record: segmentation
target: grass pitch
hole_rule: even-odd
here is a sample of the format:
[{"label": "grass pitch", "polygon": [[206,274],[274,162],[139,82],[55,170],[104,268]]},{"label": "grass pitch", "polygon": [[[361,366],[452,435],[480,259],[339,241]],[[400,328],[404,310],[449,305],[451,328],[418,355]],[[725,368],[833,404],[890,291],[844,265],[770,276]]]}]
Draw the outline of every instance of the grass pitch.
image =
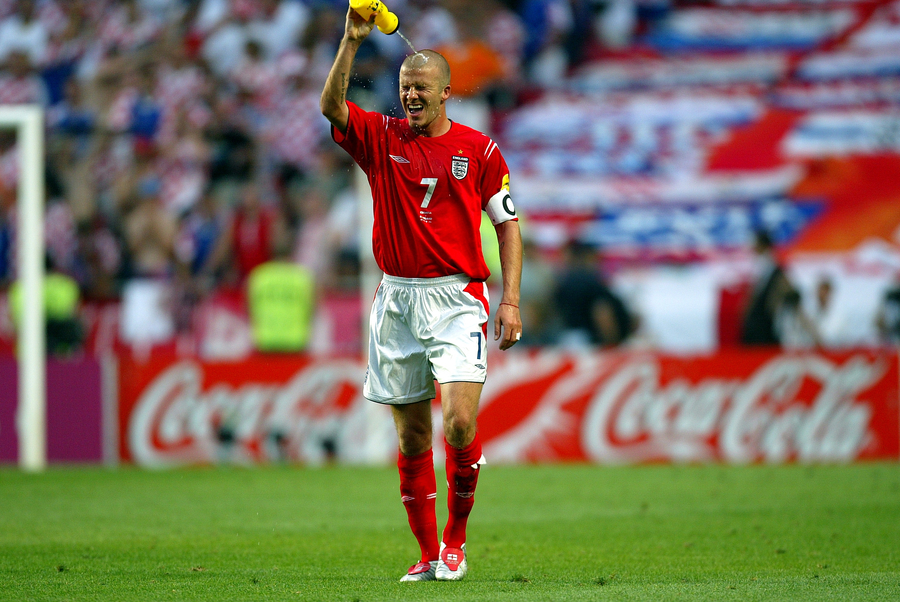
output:
[{"label": "grass pitch", "polygon": [[664,466],[636,467],[556,466],[486,467],[480,479],[475,509],[469,523],[470,576],[462,583],[399,583],[398,579],[417,558],[417,547],[407,527],[395,469],[329,468],[197,469],[154,472],[129,469],[67,468],[32,476],[7,468],[0,471],[0,600],[248,600],[321,600],[332,601],[415,600],[900,600],[900,464],[868,464],[851,466],[783,467]]}]

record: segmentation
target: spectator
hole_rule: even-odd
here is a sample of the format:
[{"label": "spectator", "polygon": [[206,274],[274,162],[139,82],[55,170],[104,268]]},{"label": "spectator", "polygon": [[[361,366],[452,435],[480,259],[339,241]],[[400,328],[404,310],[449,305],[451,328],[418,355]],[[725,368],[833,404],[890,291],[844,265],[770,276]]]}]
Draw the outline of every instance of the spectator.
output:
[{"label": "spectator", "polygon": [[900,345],[900,275],[894,284],[886,290],[880,304],[876,318],[876,325],[883,342],[886,344],[895,346]]},{"label": "spectator", "polygon": [[256,266],[251,272],[247,281],[247,297],[253,338],[257,349],[263,352],[298,352],[305,349],[309,341],[315,302],[315,292],[314,279],[311,271],[290,261],[288,246],[279,244],[272,260]]},{"label": "spectator", "polygon": [[97,210],[105,216],[107,222],[112,226],[118,223],[120,219],[119,211],[120,193],[123,189],[121,185],[129,181],[128,175],[132,170],[132,152],[128,145],[123,143],[111,132],[107,130],[102,130],[97,132],[94,138],[91,153],[87,160],[88,164],[86,168],[85,183],[91,187]]},{"label": "spectator", "polygon": [[482,4],[486,13],[484,20],[486,26],[485,39],[495,53],[501,65],[504,80],[491,91],[489,99],[494,109],[508,109],[516,105],[518,93],[524,84],[523,67],[524,46],[526,37],[525,28],[520,17],[514,12],[505,7],[497,0],[488,0]]},{"label": "spectator", "polygon": [[243,58],[248,38],[246,26],[252,14],[249,8],[240,7],[235,13],[217,25],[204,40],[201,50],[202,56],[217,78],[225,78],[238,66]]},{"label": "spectator", "polygon": [[96,113],[93,107],[86,102],[81,83],[76,79],[72,78],[67,81],[64,87],[64,98],[49,110],[47,116],[47,124],[51,131],[59,134],[60,141],[65,147],[64,154],[71,161],[78,161],[86,157],[90,150],[91,138],[96,126]]},{"label": "spectator", "polygon": [[278,175],[279,185],[286,186],[294,179],[303,180],[310,173],[321,168],[322,143],[328,136],[327,122],[320,119],[316,113],[320,94],[318,90],[310,88],[304,73],[307,63],[305,55],[294,55],[292,61],[281,61],[282,70],[286,70],[284,86],[277,100],[275,108],[269,115],[265,128],[264,140],[268,143],[273,168]]},{"label": "spectator", "polygon": [[165,278],[171,274],[174,257],[174,247],[177,225],[174,216],[164,208],[160,198],[161,186],[158,179],[150,176],[139,183],[137,193],[137,204],[126,217],[125,224],[127,245],[135,275],[145,278]]},{"label": "spectator", "polygon": [[162,31],[161,24],[151,15],[145,12],[137,0],[120,0],[114,8],[106,13],[99,30],[99,41],[107,51],[114,50],[121,53],[132,54],[144,49],[159,36]]},{"label": "spectator", "polygon": [[160,127],[163,115],[163,106],[155,96],[156,83],[155,68],[152,64],[148,63],[141,67],[138,75],[136,93],[133,98],[128,115],[129,120],[126,130],[139,141],[149,142],[155,140]]},{"label": "spectator", "polygon": [[189,273],[196,281],[200,291],[209,291],[221,281],[225,265],[226,255],[229,247],[227,236],[228,225],[223,214],[219,209],[213,194],[208,190],[182,221],[178,238],[177,251],[179,262],[186,265]]},{"label": "spectator", "polygon": [[330,220],[329,200],[321,182],[302,187],[297,199],[301,217],[293,252],[293,260],[311,270],[318,282],[324,285],[329,284],[329,275],[333,273],[335,254],[337,250],[338,232]]},{"label": "spectator", "polygon": [[594,29],[598,38],[606,48],[617,50],[628,47],[632,42],[632,38],[638,23],[637,16],[637,9],[635,0],[607,0],[603,2],[595,2],[601,10],[594,20]]},{"label": "spectator", "polygon": [[823,277],[817,282],[810,315],[822,345],[829,348],[839,348],[853,344],[853,334],[847,331],[846,317],[834,301],[834,285],[831,279],[827,277]]},{"label": "spectator", "polygon": [[[80,298],[78,286],[74,279],[56,269],[51,259],[47,256],[45,266],[46,270],[43,285],[46,337],[46,352],[51,355],[70,355],[80,349],[84,334],[78,313]],[[17,281],[10,287],[8,294],[10,308],[13,321],[18,327],[20,323],[23,309],[21,282]]]},{"label": "spectator", "polygon": [[540,345],[552,343],[554,337],[553,333],[559,328],[555,318],[554,303],[554,284],[555,276],[551,266],[542,255],[541,250],[527,234],[523,240],[523,267],[521,283],[520,311],[523,324],[523,334],[522,343],[526,345]]},{"label": "spectator", "polygon": [[[181,215],[188,211],[202,195],[208,183],[209,164],[211,151],[200,125],[185,109],[179,109],[174,116],[173,132],[168,135],[160,136],[162,144],[158,166],[161,178],[162,192],[167,209],[177,215]],[[207,115],[203,113],[200,118],[204,119]]]},{"label": "spectator", "polygon": [[448,108],[448,117],[490,135],[490,109],[487,96],[503,84],[505,79],[502,60],[486,40],[489,28],[487,7],[480,4],[473,6],[464,3],[456,2],[452,4],[457,22],[465,19],[468,25],[460,36],[456,39],[440,45],[435,49],[447,59],[453,77],[455,102]]},{"label": "spectator", "polygon": [[44,61],[48,45],[49,33],[44,23],[38,19],[35,0],[18,0],[15,13],[0,22],[0,63],[7,61],[12,53],[23,53],[31,65],[41,65]]},{"label": "spectator", "polygon": [[155,67],[152,62],[145,62],[138,66],[136,72],[129,72],[126,78],[128,84],[117,93],[108,111],[107,120],[109,128],[118,133],[132,135],[136,143],[147,144],[155,142],[163,117],[163,106],[156,97],[156,84]]},{"label": "spectator", "polygon": [[50,196],[45,208],[44,223],[44,233],[46,252],[54,267],[60,271],[71,274],[77,247],[76,222],[70,203],[60,196]]},{"label": "spectator", "polygon": [[197,109],[211,111],[206,103],[211,91],[211,83],[208,75],[196,59],[191,58],[185,42],[179,40],[169,45],[166,54],[166,60],[160,64],[157,70],[157,77],[155,95],[163,105],[165,114],[170,115],[176,114],[178,110],[183,110],[192,116]]},{"label": "spectator", "polygon": [[256,144],[247,127],[243,124],[233,99],[218,98],[214,107],[212,121],[206,133],[212,149],[210,175],[210,182],[215,185],[222,184],[237,185],[250,179],[253,175],[255,164]]},{"label": "spectator", "polygon": [[530,81],[543,86],[554,86],[563,78],[569,66],[570,59],[566,51],[565,42],[575,25],[571,4],[566,0],[524,0],[520,10],[526,30],[526,40],[523,52]]},{"label": "spectator", "polygon": [[54,2],[44,4],[45,7],[57,7],[54,13],[55,17],[49,20],[55,25],[50,28],[50,38],[42,73],[48,91],[49,101],[52,106],[63,98],[66,85],[78,71],[80,64],[91,46],[95,29],[89,18],[85,0],[68,0],[58,7]]},{"label": "spectator", "polygon": [[309,10],[304,3],[293,0],[260,0],[260,13],[248,24],[248,32],[251,38],[257,40],[264,48],[265,56],[268,61],[275,61],[295,46],[310,19]]},{"label": "spectator", "polygon": [[821,346],[821,340],[815,325],[804,310],[801,300],[801,293],[796,289],[792,287],[784,295],[776,311],[775,318],[775,330],[781,345],[784,349],[809,349]]},{"label": "spectator", "polygon": [[633,319],[622,301],[602,279],[597,269],[598,256],[596,250],[590,244],[572,240],[565,249],[565,266],[555,286],[554,297],[561,319],[563,331],[561,341],[564,345],[579,347],[587,345],[616,346],[624,342],[633,332]]},{"label": "spectator", "polygon": [[229,19],[230,15],[230,0],[200,0],[199,5],[192,28],[199,36],[204,37],[208,36]]},{"label": "spectator", "polygon": [[274,62],[267,61],[264,56],[262,43],[251,39],[246,42],[244,53],[242,57],[229,75],[229,81],[241,92],[249,96],[254,106],[263,111],[272,110],[281,83],[278,71]]},{"label": "spectator", "polygon": [[28,53],[16,50],[9,53],[6,62],[6,69],[0,70],[0,104],[37,104],[42,106],[46,105],[48,98],[46,88],[40,77],[34,71]]},{"label": "spectator", "polygon": [[230,252],[232,259],[232,266],[235,271],[233,275],[239,282],[243,282],[254,268],[271,260],[275,242],[279,234],[279,223],[274,213],[262,205],[256,186],[247,182],[240,191],[239,205],[232,218],[227,236],[230,243]]},{"label": "spectator", "polygon": [[756,278],[742,324],[741,343],[747,345],[777,345],[781,343],[776,324],[776,314],[787,294],[793,289],[783,269],[777,261],[774,252],[774,245],[768,233],[760,231],[755,234],[753,250],[756,257]]},{"label": "spectator", "polygon": [[418,4],[422,5],[422,10],[415,22],[414,29],[411,33],[410,38],[416,49],[435,48],[439,46],[456,43],[459,38],[459,29],[456,19],[452,13],[435,0],[423,0]]},{"label": "spectator", "polygon": [[122,264],[122,251],[119,242],[111,230],[100,216],[80,222],[77,227],[77,248],[73,264],[73,273],[86,300],[97,301],[107,301],[117,298],[120,292],[118,278]]}]

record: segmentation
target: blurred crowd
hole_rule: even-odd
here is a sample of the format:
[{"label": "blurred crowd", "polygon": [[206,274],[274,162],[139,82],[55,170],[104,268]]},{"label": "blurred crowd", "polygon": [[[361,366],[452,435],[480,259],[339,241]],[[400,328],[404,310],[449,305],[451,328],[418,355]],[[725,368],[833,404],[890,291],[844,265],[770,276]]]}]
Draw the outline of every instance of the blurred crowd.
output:
[{"label": "blurred crowd", "polygon": [[[344,28],[345,0],[0,0],[0,105],[39,104],[47,110],[46,237],[49,270],[76,283],[81,300],[91,302],[123,301],[122,331],[126,338],[162,340],[194,327],[193,310],[208,297],[225,291],[246,291],[249,275],[260,266],[275,261],[296,266],[319,297],[334,291],[357,291],[360,270],[357,201],[349,157],[331,142],[327,123],[319,111],[319,96]],[[389,0],[388,7],[400,17],[400,36],[372,35],[359,51],[349,97],[365,108],[401,116],[395,85],[398,66],[411,49],[434,48],[447,55],[454,75],[453,117],[489,131],[499,115],[520,105],[585,61],[628,45],[634,35],[667,13],[669,0]],[[597,250],[575,241],[549,264],[536,248],[526,253],[523,316],[529,343],[619,345],[638,331],[638,320],[600,275]],[[0,130],[0,291],[15,281],[17,155],[16,134]]]},{"label": "blurred crowd", "polygon": [[[223,288],[241,289],[253,269],[278,255],[308,271],[318,291],[354,287],[358,268],[356,204],[348,158],[330,141],[328,128],[317,107],[320,91],[342,34],[346,2],[321,0],[0,0],[0,104],[39,104],[47,110],[46,235],[49,267],[75,280],[84,301],[132,300],[137,312],[123,311],[123,332],[157,339],[191,326],[191,308],[204,297]],[[611,3],[580,0],[473,1],[395,0],[388,7],[400,16],[400,30],[415,48],[437,48],[447,55],[453,67],[456,97],[490,113],[515,105],[532,84],[557,77],[581,59],[591,36],[587,30]],[[395,85],[397,66],[411,49],[399,36],[373,35],[360,51],[349,98],[368,109],[400,114]],[[15,203],[19,159],[14,131],[0,131],[0,286],[5,288],[15,280]],[[153,309],[164,296],[173,326],[160,325],[155,336]]]}]

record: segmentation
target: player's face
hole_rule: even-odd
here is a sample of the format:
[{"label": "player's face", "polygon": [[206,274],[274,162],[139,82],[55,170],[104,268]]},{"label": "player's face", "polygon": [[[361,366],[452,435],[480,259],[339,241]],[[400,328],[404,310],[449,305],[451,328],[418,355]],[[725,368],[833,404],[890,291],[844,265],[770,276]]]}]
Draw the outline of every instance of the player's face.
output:
[{"label": "player's face", "polygon": [[411,67],[405,66],[401,68],[399,78],[400,99],[411,127],[418,131],[427,131],[429,127],[442,114],[443,104],[450,94],[450,85],[442,85],[439,70],[436,66],[426,65],[419,67]]}]

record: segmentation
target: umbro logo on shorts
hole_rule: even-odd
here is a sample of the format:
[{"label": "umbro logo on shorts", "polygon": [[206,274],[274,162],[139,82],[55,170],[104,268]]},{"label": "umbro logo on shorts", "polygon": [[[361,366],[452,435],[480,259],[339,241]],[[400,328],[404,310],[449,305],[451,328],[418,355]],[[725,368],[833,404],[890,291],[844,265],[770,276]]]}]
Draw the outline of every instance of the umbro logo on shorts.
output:
[{"label": "umbro logo on shorts", "polygon": [[389,155],[390,158],[396,162],[402,164],[409,164],[410,162],[409,160],[404,157],[395,155]]}]

